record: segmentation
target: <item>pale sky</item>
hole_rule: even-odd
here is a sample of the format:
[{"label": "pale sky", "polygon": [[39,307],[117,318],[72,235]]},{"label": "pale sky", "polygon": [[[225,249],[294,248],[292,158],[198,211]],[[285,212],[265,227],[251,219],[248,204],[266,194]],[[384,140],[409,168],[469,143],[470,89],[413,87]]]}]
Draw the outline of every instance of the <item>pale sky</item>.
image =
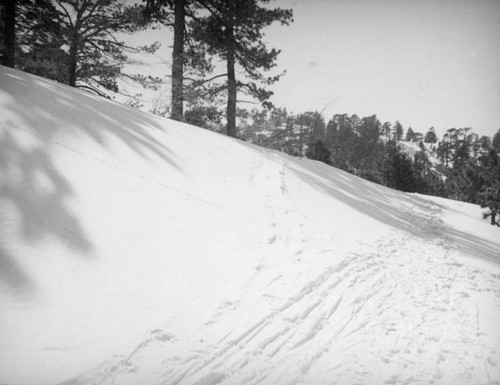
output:
[{"label": "pale sky", "polygon": [[393,122],[398,118],[406,129],[409,125],[416,131],[425,132],[433,125],[440,131],[448,128],[472,127],[477,134],[493,135],[500,127],[500,0],[493,0],[276,0],[273,5],[294,10],[294,22],[288,27],[270,27],[266,35],[270,45],[282,50],[278,63],[280,69],[287,69],[286,75],[272,87],[275,94],[272,100],[277,106],[284,106],[293,111],[322,110],[326,105],[325,119],[336,113],[355,113],[361,116],[377,114],[380,120]]},{"label": "pale sky", "polygon": [[[294,22],[288,27],[275,24],[264,31],[268,46],[282,50],[278,60],[278,69],[287,71],[280,81],[271,87],[275,94],[271,100],[277,107],[286,107],[290,112],[323,111],[327,121],[336,113],[357,114],[361,117],[376,114],[382,122],[399,120],[406,130],[410,125],[415,131],[424,133],[433,125],[440,135],[448,128],[472,127],[477,134],[493,136],[500,126],[500,0],[277,0],[269,2],[271,7],[291,8],[294,12]],[[162,44],[162,48],[156,55],[157,70],[152,73],[162,76],[170,71],[168,67],[171,62],[171,33],[147,32],[151,38],[154,34]]]}]

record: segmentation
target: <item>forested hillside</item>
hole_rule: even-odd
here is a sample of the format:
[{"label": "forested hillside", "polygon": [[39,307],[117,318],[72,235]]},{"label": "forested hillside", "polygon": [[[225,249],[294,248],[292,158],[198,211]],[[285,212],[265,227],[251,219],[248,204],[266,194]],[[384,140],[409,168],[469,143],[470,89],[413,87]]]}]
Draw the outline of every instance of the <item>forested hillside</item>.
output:
[{"label": "forested hillside", "polygon": [[475,134],[471,128],[448,129],[440,139],[433,127],[424,133],[415,132],[410,126],[406,131],[400,122],[380,122],[375,115],[361,118],[356,115],[341,114],[335,115],[327,122],[319,112],[309,112],[297,115],[288,113],[285,109],[275,109],[271,111],[240,111],[242,134],[244,140],[297,156],[303,156],[323,162],[374,182],[406,192],[413,192],[444,197],[466,202],[479,204],[485,208],[485,217],[489,218],[491,225],[500,225],[498,214],[500,210],[500,129],[492,138]]}]

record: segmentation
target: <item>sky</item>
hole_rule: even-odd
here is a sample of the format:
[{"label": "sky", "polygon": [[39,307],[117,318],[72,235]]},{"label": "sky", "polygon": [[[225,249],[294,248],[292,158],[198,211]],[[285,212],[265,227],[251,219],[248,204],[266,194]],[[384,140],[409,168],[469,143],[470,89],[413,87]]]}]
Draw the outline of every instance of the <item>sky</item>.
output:
[{"label": "sky", "polygon": [[394,122],[398,118],[405,127],[411,126],[414,130],[424,132],[433,125],[439,130],[455,127],[471,127],[479,134],[493,135],[500,127],[500,53],[498,49],[500,40],[500,1],[472,0],[375,1],[319,0],[306,1],[278,0],[273,4],[294,10],[294,22],[288,27],[272,27],[266,36],[270,44],[282,50],[277,64],[288,72],[274,87],[274,104],[285,106],[294,111],[326,108],[325,116],[337,113],[355,113],[361,116],[377,114],[381,120]]},{"label": "sky", "polygon": [[[500,126],[500,54],[498,47],[500,40],[500,0],[423,0],[419,1],[399,0],[275,0],[269,6],[293,9],[294,21],[290,26],[273,25],[264,32],[267,45],[281,50],[276,69],[287,73],[270,88],[275,93],[271,100],[275,105],[296,113],[314,110],[322,111],[326,120],[337,113],[357,114],[361,117],[376,114],[382,122],[399,120],[405,128],[411,127],[416,131],[425,133],[433,125],[440,134],[449,128],[470,127],[478,134],[493,136]],[[156,55],[163,67],[170,62],[170,40]]]}]

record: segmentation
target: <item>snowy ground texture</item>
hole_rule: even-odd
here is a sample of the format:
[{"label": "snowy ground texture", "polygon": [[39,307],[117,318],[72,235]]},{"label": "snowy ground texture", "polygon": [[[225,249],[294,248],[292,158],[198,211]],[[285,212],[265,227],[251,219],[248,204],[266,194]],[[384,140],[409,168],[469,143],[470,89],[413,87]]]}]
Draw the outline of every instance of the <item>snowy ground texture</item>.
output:
[{"label": "snowy ground texture", "polygon": [[143,385],[360,384],[500,384],[500,231],[482,220],[479,206],[393,191],[316,162],[293,158],[190,126],[145,114],[21,72],[0,68],[0,384],[139,384]]}]

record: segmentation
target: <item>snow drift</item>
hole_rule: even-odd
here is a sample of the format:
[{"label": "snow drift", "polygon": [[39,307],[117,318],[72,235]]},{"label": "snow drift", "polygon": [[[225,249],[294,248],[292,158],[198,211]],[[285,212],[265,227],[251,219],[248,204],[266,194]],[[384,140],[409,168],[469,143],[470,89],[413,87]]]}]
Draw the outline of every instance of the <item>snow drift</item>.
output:
[{"label": "snow drift", "polygon": [[394,191],[313,161],[289,157],[181,123],[149,115],[22,72],[0,67],[0,383],[5,384],[366,384],[491,384],[500,382],[500,232],[482,220],[479,206]]}]

